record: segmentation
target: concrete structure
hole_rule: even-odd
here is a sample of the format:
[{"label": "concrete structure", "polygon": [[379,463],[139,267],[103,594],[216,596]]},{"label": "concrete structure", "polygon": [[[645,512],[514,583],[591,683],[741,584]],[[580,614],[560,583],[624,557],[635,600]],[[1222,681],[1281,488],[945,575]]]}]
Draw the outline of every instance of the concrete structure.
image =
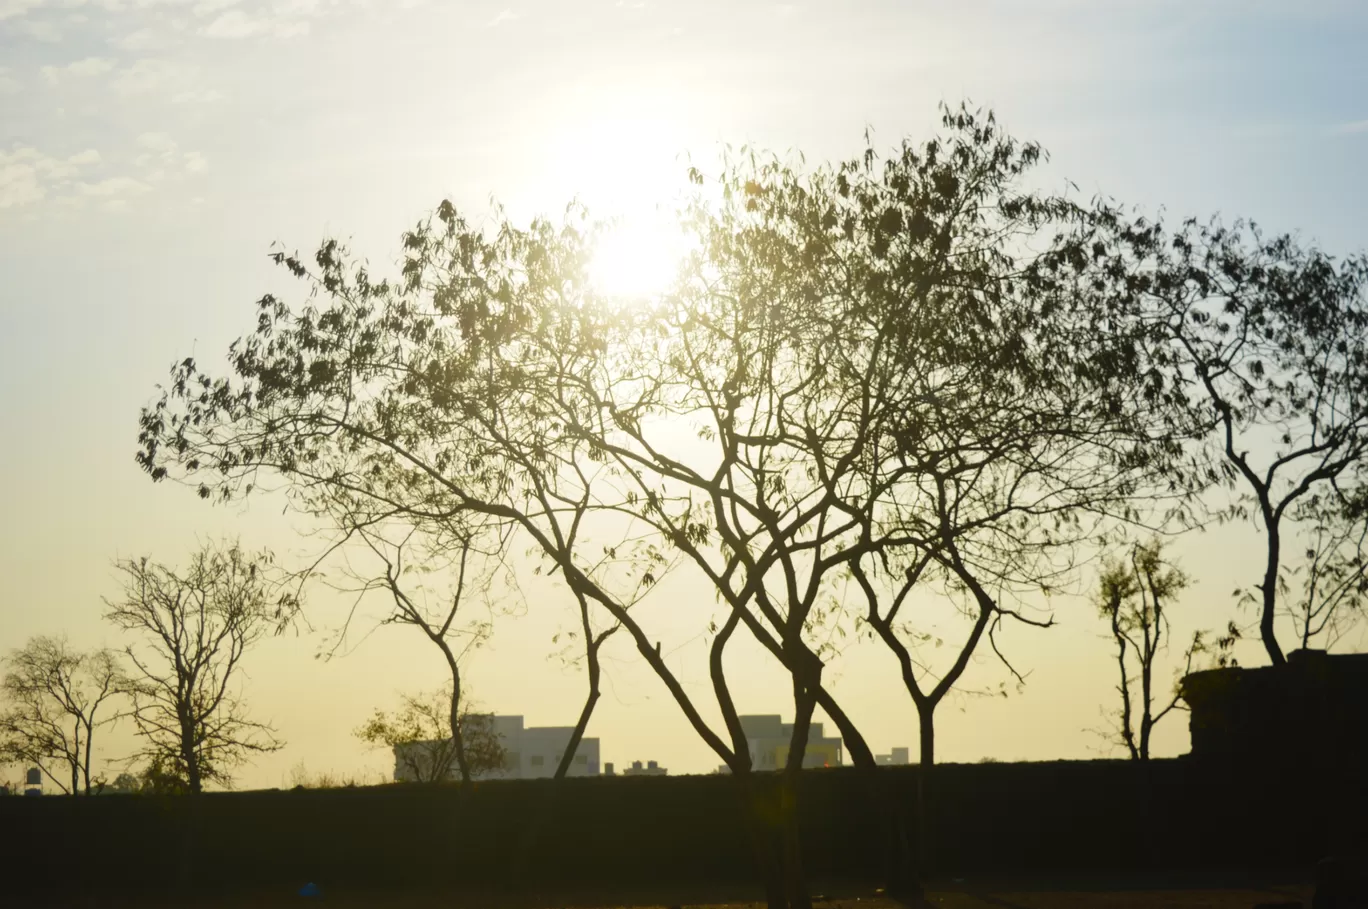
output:
[{"label": "concrete structure", "polygon": [[908,747],[893,747],[890,754],[882,755],[876,755],[875,760],[880,765],[888,765],[895,766],[908,765],[910,762],[910,752]]},{"label": "concrete structure", "polygon": [[[753,715],[738,717],[745,734],[753,768],[758,771],[782,770],[787,761],[793,729],[792,723],[783,723],[779,715]],[[810,726],[804,755],[803,768],[835,767],[843,764],[843,744],[839,737],[824,737],[822,723],[812,722]]]},{"label": "concrete structure", "polygon": [[[494,733],[498,736],[506,752],[506,762],[503,771],[481,774],[481,779],[520,779],[553,777],[573,734],[573,727],[525,727],[523,716],[496,716],[490,718]],[[600,739],[586,736],[580,740],[567,776],[597,776],[600,772]],[[413,746],[397,746],[395,750],[395,765],[394,780],[399,781],[412,781],[406,762],[400,759],[400,749]],[[453,764],[451,774],[454,778],[459,772]]]},{"label": "concrete structure", "polygon": [[1234,765],[1318,768],[1322,772],[1341,769],[1361,778],[1368,763],[1368,654],[1328,654],[1322,651],[1300,650],[1287,654],[1287,666],[1251,668],[1233,667],[1194,672],[1182,680],[1182,694],[1190,710],[1191,759]]},{"label": "concrete structure", "polygon": [[668,769],[659,766],[655,760],[650,760],[644,767],[641,761],[637,760],[632,763],[631,767],[624,768],[622,772],[622,776],[664,776],[668,774]]}]

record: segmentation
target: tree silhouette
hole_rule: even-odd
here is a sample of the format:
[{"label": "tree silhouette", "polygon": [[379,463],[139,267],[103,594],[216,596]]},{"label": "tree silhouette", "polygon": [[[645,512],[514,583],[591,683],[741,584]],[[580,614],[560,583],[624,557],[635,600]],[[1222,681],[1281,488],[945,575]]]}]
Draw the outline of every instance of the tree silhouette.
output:
[{"label": "tree silhouette", "polygon": [[[1265,546],[1261,577],[1251,588],[1258,606],[1260,638],[1272,664],[1281,666],[1286,660],[1275,630],[1290,549],[1299,533],[1316,536],[1314,500],[1323,506],[1350,501],[1351,492],[1341,486],[1363,469],[1368,452],[1368,255],[1336,259],[1287,235],[1267,239],[1255,224],[1188,221],[1172,232],[1161,222],[1132,217],[1104,204],[1098,208],[1099,257],[1109,263],[1103,273],[1118,305],[1150,332],[1149,358],[1162,373],[1164,390],[1187,398],[1191,423],[1207,427],[1209,478],[1229,486],[1235,497],[1217,512],[1222,519],[1246,521],[1260,530]],[[1352,524],[1363,522],[1363,509],[1340,511]],[[1300,569],[1306,578],[1318,572],[1307,567]],[[1312,527],[1298,527],[1310,517]]]},{"label": "tree silhouette", "polygon": [[1100,575],[1097,601],[1100,614],[1108,621],[1110,635],[1117,649],[1118,686],[1121,705],[1116,728],[1117,738],[1133,760],[1149,761],[1152,731],[1174,709],[1183,709],[1180,685],[1182,678],[1193,672],[1196,659],[1203,654],[1215,654],[1219,666],[1231,663],[1230,650],[1241,635],[1232,622],[1225,634],[1209,644],[1206,632],[1196,631],[1183,655],[1183,667],[1174,681],[1171,695],[1165,700],[1156,690],[1155,671],[1171,640],[1169,606],[1190,583],[1188,576],[1164,557],[1162,540],[1157,540],[1132,546],[1127,557],[1106,560]]},{"label": "tree silhouette", "polygon": [[291,616],[298,603],[274,572],[270,554],[245,552],[239,545],[206,545],[193,554],[187,568],[180,570],[144,558],[116,563],[125,580],[122,598],[108,603],[107,620],[142,639],[141,645],[130,645],[125,651],[134,671],[128,687],[134,703],[132,717],[144,744],[141,754],[158,778],[168,776],[182,780],[190,793],[200,793],[207,782],[230,783],[232,768],[253,754],[277,750],[282,746],[269,726],[247,719],[244,706],[233,688],[245,654],[273,625]]},{"label": "tree silhouette", "polygon": [[0,763],[12,762],[35,766],[65,793],[89,795],[103,787],[100,779],[91,780],[95,735],[127,714],[112,708],[112,701],[123,694],[123,679],[113,654],[103,649],[87,653],[75,651],[64,637],[36,637],[4,659],[6,669],[0,688],[6,706],[0,714]]}]

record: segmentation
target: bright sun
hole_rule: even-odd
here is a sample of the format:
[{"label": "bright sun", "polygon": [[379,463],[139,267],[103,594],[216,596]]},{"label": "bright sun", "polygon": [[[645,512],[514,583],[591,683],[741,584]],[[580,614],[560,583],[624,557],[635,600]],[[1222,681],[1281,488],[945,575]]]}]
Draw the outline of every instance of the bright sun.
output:
[{"label": "bright sun", "polygon": [[685,253],[685,243],[679,232],[661,223],[641,222],[623,222],[601,236],[589,267],[589,277],[595,289],[611,297],[634,299],[654,297],[664,292],[675,277]]}]

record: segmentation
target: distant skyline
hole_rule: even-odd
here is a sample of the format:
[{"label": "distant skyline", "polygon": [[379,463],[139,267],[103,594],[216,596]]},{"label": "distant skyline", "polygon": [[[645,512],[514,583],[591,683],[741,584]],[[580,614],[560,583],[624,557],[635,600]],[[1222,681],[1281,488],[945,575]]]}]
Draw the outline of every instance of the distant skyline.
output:
[{"label": "distant skyline", "polygon": [[[382,267],[398,258],[400,233],[447,196],[477,218],[498,198],[515,218],[558,213],[576,196],[598,214],[642,221],[679,194],[689,160],[706,169],[723,143],[803,152],[811,164],[856,152],[867,126],[881,148],[932,133],[938,100],[991,106],[1014,136],[1040,141],[1052,155],[1046,175],[1154,212],[1255,218],[1270,232],[1292,230],[1338,254],[1368,249],[1368,6],[1353,1],[1035,2],[674,3],[622,0],[529,3],[351,0],[0,0],[0,578],[0,651],[40,634],[65,632],[82,647],[121,641],[100,619],[103,598],[117,595],[112,559],[147,554],[172,564],[187,557],[198,538],[231,535],[299,557],[318,545],[268,497],[231,509],[209,507],[186,489],[149,483],[133,463],[137,413],[181,355],[219,364],[229,341],[253,326],[252,302],[269,290],[299,295],[265,259],[273,240],[302,251],[335,234]],[[441,660],[407,629],[357,627],[349,656],[316,661],[345,603],[321,588],[308,607],[309,628],[266,641],[247,663],[246,697],[256,717],[273,722],[288,746],[241,773],[242,787],[286,785],[291,770],[388,773],[390,756],[363,748],[350,734],[370,711],[442,682]],[[1003,644],[1030,675],[1025,690],[1004,699],[962,695],[937,717],[941,760],[1084,758],[1100,754],[1101,710],[1112,708],[1113,663],[1103,624],[1086,596],[1057,596],[1055,629],[1010,629]],[[581,675],[553,658],[552,636],[575,621],[565,589],[529,576],[515,616],[498,616],[491,645],[472,656],[465,676],[478,706],[541,726],[570,726],[584,697]],[[600,738],[604,762],[656,759],[672,773],[712,772],[719,761],[693,734],[653,674],[617,639],[606,651],[604,693],[587,734]],[[882,646],[852,644],[830,669],[834,692],[878,753],[916,744],[915,713]],[[1252,584],[1258,570],[1237,528],[1187,536],[1173,550],[1197,582],[1175,609],[1176,639],[1236,615],[1231,589]],[[643,604],[685,685],[706,688],[707,667],[696,623],[671,622],[674,607],[715,608],[710,593],[671,577]],[[792,716],[787,678],[749,644],[729,652],[741,712]],[[1157,754],[1187,750],[1184,715],[1160,726]],[[1008,678],[989,656],[978,657],[965,684],[986,689]],[[963,634],[965,626],[943,617],[937,634]],[[1265,661],[1254,644],[1239,653],[1252,666]]]}]

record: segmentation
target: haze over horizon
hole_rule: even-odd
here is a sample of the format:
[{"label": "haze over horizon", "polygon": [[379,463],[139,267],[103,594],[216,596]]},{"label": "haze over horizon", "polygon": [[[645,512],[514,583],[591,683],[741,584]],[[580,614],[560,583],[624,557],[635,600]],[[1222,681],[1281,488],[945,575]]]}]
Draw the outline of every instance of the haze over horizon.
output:
[{"label": "haze over horizon", "polygon": [[[498,198],[515,218],[558,213],[575,197],[597,214],[645,223],[680,194],[689,160],[706,168],[722,143],[802,152],[811,164],[855,153],[868,126],[879,148],[932,134],[938,101],[989,106],[1014,136],[1040,141],[1051,154],[1048,177],[1177,219],[1190,214],[1254,218],[1270,232],[1295,231],[1338,255],[1368,248],[1362,213],[1368,209],[1368,7],[1352,2],[1084,3],[850,2],[839,13],[816,3],[627,2],[458,3],[364,0],[0,0],[0,511],[1,651],[41,634],[65,632],[81,647],[123,642],[99,617],[118,587],[111,560],[145,554],[174,565],[202,539],[228,535],[301,559],[319,544],[270,496],[229,508],[208,506],[183,487],[151,484],[134,463],[137,414],[180,356],[220,365],[229,341],[253,327],[253,301],[269,290],[296,301],[301,291],[265,258],[272,241],[306,252],[327,235],[346,238],[380,270],[399,256],[399,235],[446,197],[477,218]],[[317,588],[300,630],[269,640],[249,657],[245,696],[254,716],[274,723],[287,748],[242,770],[239,787],[284,786],[292,770],[389,773],[389,757],[361,747],[351,732],[375,708],[443,680],[442,660],[412,630],[358,624],[345,656],[315,661],[345,612],[346,598]],[[940,760],[1088,758],[1106,752],[1095,733],[1112,701],[1112,650],[1088,596],[1091,568],[1080,573],[1081,594],[1054,597],[1055,629],[1009,628],[1003,646],[1030,678],[1006,698],[962,695],[937,717]],[[553,658],[552,636],[575,622],[564,588],[530,575],[465,675],[477,704],[540,725],[572,725],[584,695],[580,671]],[[606,651],[604,692],[589,730],[614,764],[653,759],[675,772],[710,772],[720,762],[694,735],[656,677],[617,639]],[[878,752],[916,743],[915,713],[882,646],[851,643],[830,670],[834,693]],[[1175,640],[1237,616],[1230,591],[1257,579],[1241,529],[1224,526],[1182,538],[1173,552],[1196,581],[1175,609]],[[697,624],[672,620],[679,609],[717,609],[709,590],[672,577],[646,601],[653,627],[685,684],[706,688],[707,664]],[[792,713],[787,676],[749,642],[728,653],[742,713]],[[976,657],[965,686],[987,690],[1010,678],[989,654]],[[1155,752],[1172,756],[1188,749],[1182,716],[1161,725]],[[1255,641],[1238,651],[1243,664],[1266,662]],[[965,624],[946,620],[936,632],[959,637]]]}]

